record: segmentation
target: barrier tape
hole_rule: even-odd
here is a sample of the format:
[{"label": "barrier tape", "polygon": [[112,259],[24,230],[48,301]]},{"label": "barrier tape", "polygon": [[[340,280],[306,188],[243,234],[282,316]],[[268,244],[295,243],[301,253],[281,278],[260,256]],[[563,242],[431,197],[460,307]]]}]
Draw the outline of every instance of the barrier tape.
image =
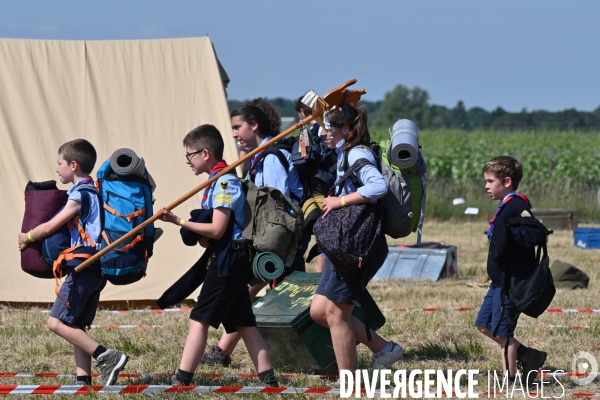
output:
[{"label": "barrier tape", "polygon": [[[75,395],[96,394],[147,394],[170,393],[212,393],[235,394],[295,394],[318,395],[341,395],[340,388],[305,388],[283,387],[261,387],[239,386],[165,386],[161,385],[91,386],[51,385],[2,385],[0,389],[0,395],[19,394],[71,394]],[[565,393],[563,397],[599,397],[600,393],[593,393],[576,392],[572,393]],[[489,392],[474,392],[475,395],[488,397],[509,394],[505,392]],[[446,396],[457,396],[457,392],[442,392]],[[537,393],[529,392],[530,397],[537,397]],[[360,394],[367,394],[363,388]],[[374,393],[379,394],[378,389]]]},{"label": "barrier tape", "polygon": [[[112,325],[92,325],[87,328],[94,329],[132,329],[153,328],[157,328],[161,325]],[[16,329],[35,328],[48,329],[48,327],[45,323],[41,325],[26,325],[14,326],[10,325],[4,326],[0,326],[0,329]]]},{"label": "barrier tape", "polygon": [[[100,310],[110,314],[117,314],[140,313],[161,313],[184,312],[189,312],[193,308],[183,307],[179,308],[155,309],[144,309],[122,310]],[[50,313],[50,310],[40,310],[41,313]]]},{"label": "barrier tape", "polygon": [[[481,309],[478,307],[452,307],[448,308],[434,307],[427,308],[388,308],[381,310],[387,312],[435,312],[448,311],[461,312],[474,311],[478,311]],[[551,309],[547,309],[544,313],[600,313],[600,309],[585,308],[575,309],[566,309],[555,308]]]},{"label": "barrier tape", "polygon": [[[52,372],[40,373],[32,373],[22,372],[18,373],[14,372],[0,372],[0,378],[64,378],[75,378],[77,374],[61,374]],[[228,374],[208,373],[201,373],[194,374],[197,376],[212,378],[227,378],[258,379],[258,374],[238,374],[232,373]],[[150,378],[171,376],[173,373],[122,373],[117,376],[120,378]],[[279,374],[278,376],[289,379],[307,378],[326,379],[338,379],[338,374],[322,375],[290,374]],[[100,374],[92,374],[92,377],[96,378],[100,376]]]},{"label": "barrier tape", "polygon": [[[517,327],[526,328],[532,328],[557,329],[585,329],[594,328],[594,326],[584,325],[565,325],[547,324],[529,325],[517,324]],[[399,326],[410,326],[415,325],[415,323],[407,322],[391,322],[393,323],[386,322],[386,325]],[[473,326],[468,324],[458,323],[439,323],[432,325],[441,326]]]},{"label": "barrier tape", "polygon": [[[0,378],[75,378],[77,374],[62,374],[51,372],[42,373],[12,372],[0,372]],[[198,373],[197,376],[213,378],[237,378],[250,379],[248,378],[258,379],[258,374],[228,374],[206,373]],[[164,377],[172,375],[168,373],[119,373],[118,378],[143,378]],[[289,379],[302,378],[335,379],[339,378],[337,374],[323,375],[288,374],[281,374],[277,376]],[[600,375],[600,372],[595,373],[563,372],[544,372],[542,376],[546,377],[550,376],[563,377],[584,377],[592,375]],[[484,377],[493,374],[491,373],[481,373],[473,376],[480,377]],[[92,377],[97,378],[101,374],[92,374]],[[541,377],[543,373],[539,372],[536,377]]]},{"label": "barrier tape", "polygon": [[[386,308],[381,310],[385,312],[441,312],[443,311],[458,312],[480,311],[480,307],[427,307],[425,308]],[[161,313],[184,312],[188,312],[193,309],[184,307],[182,308],[154,309],[115,310],[101,310],[104,312],[112,314],[145,313]],[[554,308],[545,310],[546,313],[600,313],[600,309],[586,308],[580,308],[566,309]],[[51,310],[40,310],[41,313],[49,313]]]}]

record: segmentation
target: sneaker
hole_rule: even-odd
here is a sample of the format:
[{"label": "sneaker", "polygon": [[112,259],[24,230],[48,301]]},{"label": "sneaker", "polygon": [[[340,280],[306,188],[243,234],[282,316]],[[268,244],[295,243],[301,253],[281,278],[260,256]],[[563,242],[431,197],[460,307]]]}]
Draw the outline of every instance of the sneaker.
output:
[{"label": "sneaker", "polygon": [[217,346],[213,346],[211,350],[205,353],[202,358],[200,362],[207,365],[221,365],[227,368],[231,364],[232,360],[230,356],[225,352]]},{"label": "sneaker", "polygon": [[403,356],[404,350],[402,347],[394,342],[390,342],[392,346],[391,350],[381,355],[379,355],[376,353],[373,354],[373,359],[371,365],[371,370],[378,369],[388,369],[397,361]]},{"label": "sneaker", "polygon": [[128,360],[128,356],[121,352],[113,349],[109,349],[97,357],[97,366],[100,370],[101,374],[101,380],[104,385],[113,385],[117,379],[120,371],[122,371]]},{"label": "sneaker", "polygon": [[174,386],[185,386],[177,379],[177,375],[172,375],[171,378],[171,385]]},{"label": "sneaker", "polygon": [[[520,365],[522,379],[527,380],[533,381],[537,377],[537,373],[530,375],[528,374],[533,371],[539,371],[539,369],[543,367],[547,357],[547,353],[542,351],[537,350],[533,348],[529,348],[523,355],[517,358],[517,360]],[[528,379],[528,375],[530,378],[532,379]]]}]

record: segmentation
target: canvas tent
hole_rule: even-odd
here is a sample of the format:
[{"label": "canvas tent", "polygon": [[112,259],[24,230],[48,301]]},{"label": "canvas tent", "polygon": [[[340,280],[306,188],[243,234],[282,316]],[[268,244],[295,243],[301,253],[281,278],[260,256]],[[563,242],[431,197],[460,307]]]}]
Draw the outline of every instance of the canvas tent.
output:
[{"label": "canvas tent", "polygon": [[[85,138],[95,145],[98,154],[96,168],[118,148],[129,147],[144,159],[157,184],[155,210],[170,203],[206,179],[206,175],[194,176],[185,162],[182,140],[185,134],[198,125],[208,123],[215,125],[222,132],[225,143],[225,158],[230,161],[239,158],[232,136],[225,91],[228,78],[217,59],[210,37],[177,39],[114,41],[59,41],[0,39],[0,196],[0,207],[3,217],[3,228],[0,234],[0,269],[2,276],[0,287],[0,302],[54,302],[54,281],[34,278],[21,271],[17,240],[24,210],[24,187],[28,181],[58,180],[55,172],[58,147],[64,142],[77,138]],[[108,284],[102,295],[104,301],[156,300],[165,289],[193,264],[200,255],[200,247],[186,247],[181,243],[177,226],[158,223],[166,232],[158,241],[145,278],[135,284],[119,287]],[[190,210],[198,207],[201,196],[197,195],[174,210],[179,216],[188,216]]]}]

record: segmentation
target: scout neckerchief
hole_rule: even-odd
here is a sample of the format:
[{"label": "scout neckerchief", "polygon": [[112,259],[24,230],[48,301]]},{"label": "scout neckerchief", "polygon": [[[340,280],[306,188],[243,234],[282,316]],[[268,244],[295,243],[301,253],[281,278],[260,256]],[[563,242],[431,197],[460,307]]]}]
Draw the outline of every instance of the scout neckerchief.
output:
[{"label": "scout neckerchief", "polygon": [[[263,154],[267,149],[266,147],[265,149],[255,154],[251,160],[250,173],[249,171],[250,175],[255,175],[257,171],[256,172],[256,168],[258,164],[261,159]],[[270,136],[268,136],[262,141],[264,142],[272,139],[274,137]]]},{"label": "scout neckerchief", "polygon": [[516,197],[520,198],[524,201],[528,208],[531,208],[531,204],[525,195],[517,193],[518,192],[514,191],[510,193],[502,200],[489,223],[489,228],[487,234],[488,236],[488,240],[491,240],[492,235],[495,222],[498,216],[504,207],[512,198]]},{"label": "scout neckerchief", "polygon": [[[209,179],[213,177],[223,170],[224,169],[228,167],[228,165],[225,160],[221,160],[214,166],[209,175]],[[208,199],[208,195],[211,188],[215,185],[216,181],[211,184],[212,185],[207,185],[204,190],[204,193],[201,202],[201,207],[204,208],[204,205],[207,199]]]}]

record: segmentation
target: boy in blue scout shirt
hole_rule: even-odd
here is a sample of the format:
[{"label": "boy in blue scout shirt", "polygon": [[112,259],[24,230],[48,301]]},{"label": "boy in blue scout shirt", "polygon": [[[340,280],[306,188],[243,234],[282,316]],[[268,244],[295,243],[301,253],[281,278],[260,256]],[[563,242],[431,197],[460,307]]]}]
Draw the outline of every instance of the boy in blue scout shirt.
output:
[{"label": "boy in blue scout shirt", "polygon": [[[531,205],[526,197],[516,192],[523,175],[523,169],[518,160],[508,156],[501,156],[488,161],[483,168],[483,173],[486,184],[485,188],[491,199],[502,201],[491,221],[488,236],[490,243],[487,262],[487,272],[491,280],[491,284],[481,306],[475,324],[479,331],[500,345],[503,365],[510,381],[514,383],[518,361],[521,365],[521,376],[530,382],[536,377],[538,371],[544,364],[547,354],[542,351],[526,347],[514,338],[514,331],[520,313],[513,306],[507,295],[504,300],[504,312],[501,308],[501,270],[518,271],[529,270],[532,265],[536,265],[535,245],[544,244],[547,238],[538,231],[524,232],[525,227],[509,228],[508,221],[514,217],[531,217]],[[505,358],[505,347],[508,339],[508,367]],[[537,372],[529,377],[529,372]]]},{"label": "boy in blue scout shirt", "polygon": [[[227,333],[239,333],[245,344],[252,359],[261,381],[270,386],[277,386],[266,343],[258,331],[247,287],[252,275],[248,248],[242,238],[245,199],[241,184],[235,175],[225,174],[204,190],[201,205],[203,209],[213,208],[212,223],[199,223],[187,221],[162,208],[163,220],[183,227],[190,231],[203,236],[199,243],[206,248],[211,240],[230,240],[231,244],[224,250],[230,253],[228,263],[219,263],[219,254],[214,254],[209,262],[207,274],[196,305],[190,315],[189,331],[178,372],[172,376],[172,384],[177,385],[189,385],[205,350],[209,325],[217,329],[222,323]],[[185,148],[187,161],[195,175],[208,172],[211,178],[227,167],[227,163],[223,159],[224,142],[219,131],[213,125],[202,125],[188,133],[183,142]],[[231,239],[223,237],[230,223],[230,219],[234,219]]]},{"label": "boy in blue scout shirt", "polygon": [[[269,103],[263,101],[257,103],[255,99],[254,104],[247,104],[231,111],[232,134],[242,148],[251,150],[256,148],[273,138],[280,126],[277,113]],[[266,149],[257,154],[252,158],[245,178],[255,183],[258,187],[269,186],[280,190],[283,194],[299,204],[303,194],[303,190],[298,173],[293,165],[291,153],[284,149],[280,150],[288,162],[287,170],[275,154],[266,154]],[[225,333],[218,344],[205,354],[201,363],[213,365],[221,365],[228,366],[231,362],[231,355],[240,339],[240,335]],[[301,253],[293,261],[291,267],[285,269],[284,276],[296,271],[305,271],[305,263]],[[267,282],[249,287],[249,292],[251,300],[269,283]]]},{"label": "boy in blue scout shirt", "polygon": [[[101,379],[104,385],[112,385],[118,379],[118,374],[124,367],[128,360],[128,356],[116,350],[105,348],[88,335],[85,328],[92,324],[99,304],[100,293],[107,284],[98,267],[97,263],[79,272],[70,272],[61,286],[49,316],[48,329],[74,345],[74,353],[77,370],[75,385],[92,385],[91,360],[93,356],[101,372]],[[68,200],[64,208],[48,222],[39,225],[30,231],[19,235],[19,250],[24,250],[30,242],[41,240],[55,232],[81,213],[82,194],[78,189],[84,185],[95,185],[89,175],[93,170],[96,160],[96,152],[92,144],[82,138],[62,144],[58,151],[57,171],[62,184],[70,183],[75,185],[68,190]],[[101,210],[98,196],[89,194],[89,214],[84,230],[88,238],[83,239],[76,225],[70,228],[71,245],[91,246],[99,240],[102,228],[100,214]]]}]

